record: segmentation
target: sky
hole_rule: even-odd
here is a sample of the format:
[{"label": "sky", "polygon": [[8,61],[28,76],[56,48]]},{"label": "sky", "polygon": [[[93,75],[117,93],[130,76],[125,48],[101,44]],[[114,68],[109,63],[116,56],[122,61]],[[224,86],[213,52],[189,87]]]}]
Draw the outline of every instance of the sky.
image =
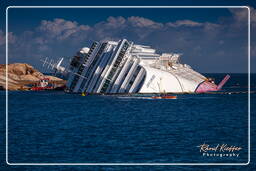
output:
[{"label": "sky", "polygon": [[[158,53],[164,53],[173,52],[182,53],[181,62],[191,65],[196,70],[203,73],[246,73],[248,69],[248,8],[208,8],[204,9],[194,8],[170,8],[166,9],[146,8],[118,8],[103,8],[105,9],[95,8],[91,9],[85,8],[76,9],[72,8],[8,8],[8,14],[9,50],[8,55],[9,63],[19,62],[28,63],[40,69],[42,65],[40,59],[48,57],[56,60],[61,57],[69,58],[73,56],[80,48],[88,46],[94,41],[109,40],[117,40],[125,38],[138,44],[149,45],[157,50]],[[214,1],[219,3],[218,5],[249,5],[251,13],[251,63],[256,63],[256,35],[254,30],[256,29],[256,12],[255,5],[250,3],[241,3],[241,1],[233,1],[233,4],[220,4],[221,1]],[[0,63],[5,63],[5,27],[4,23],[0,28]],[[38,2],[35,4],[27,1],[24,3],[14,1],[5,4],[5,7],[11,5],[68,5],[55,3],[47,4]],[[191,5],[191,1],[184,1],[184,4],[173,4],[176,5]],[[163,5],[160,0],[158,4],[142,4],[145,5]],[[201,5],[215,5],[217,4],[206,4],[201,2]],[[252,72],[256,72],[256,68],[252,66]],[[89,5],[87,4],[67,4],[70,5]],[[106,5],[104,4],[88,4],[91,5]],[[121,5],[113,3],[108,5]],[[132,5],[130,4],[121,4],[124,5]]]}]

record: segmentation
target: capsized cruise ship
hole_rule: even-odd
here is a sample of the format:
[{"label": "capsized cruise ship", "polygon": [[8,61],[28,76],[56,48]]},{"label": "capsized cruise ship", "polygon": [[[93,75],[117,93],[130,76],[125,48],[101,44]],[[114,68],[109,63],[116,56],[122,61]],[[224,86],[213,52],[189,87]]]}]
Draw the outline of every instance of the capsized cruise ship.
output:
[{"label": "capsized cruise ship", "polygon": [[113,41],[93,42],[90,48],[86,47],[81,49],[71,60],[68,69],[60,66],[63,59],[55,65],[55,69],[67,75],[67,82],[66,87],[68,92],[81,93],[99,93],[103,94],[110,93],[201,93],[209,91],[219,91],[221,88],[229,78],[228,74],[218,86],[210,79],[193,70],[189,65],[180,63],[179,61],[181,54],[171,53],[165,53],[159,54],[155,52],[157,51],[149,46],[135,44],[132,42],[125,39],[117,41]]}]

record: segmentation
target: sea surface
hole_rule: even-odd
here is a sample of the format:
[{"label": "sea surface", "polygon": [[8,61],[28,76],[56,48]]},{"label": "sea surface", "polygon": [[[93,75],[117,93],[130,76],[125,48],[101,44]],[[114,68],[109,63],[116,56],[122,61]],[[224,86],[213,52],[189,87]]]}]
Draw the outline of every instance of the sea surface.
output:
[{"label": "sea surface", "polygon": [[[231,78],[223,88],[223,92],[233,92],[228,94],[224,93],[210,94],[194,94],[177,95],[177,99],[152,99],[147,96],[110,96],[70,94],[60,91],[43,91],[39,92],[25,91],[9,91],[8,106],[8,163],[248,163],[248,93],[248,74],[231,74]],[[241,147],[240,151],[227,152],[211,151],[212,154],[239,154],[239,156],[208,156],[201,151],[199,145],[207,144],[211,147],[221,145]],[[251,74],[251,90],[256,91],[256,74]],[[226,75],[222,74],[208,74],[206,75],[215,78],[217,83]],[[1,105],[5,103],[5,91],[0,91]],[[250,101],[255,102],[256,94],[252,92]],[[5,143],[1,140],[1,149],[5,149]],[[5,108],[1,108],[1,113],[5,113]],[[1,122],[1,128],[5,127],[5,123]],[[5,120],[5,116],[1,116],[1,120]],[[5,158],[2,152],[1,159]]]}]

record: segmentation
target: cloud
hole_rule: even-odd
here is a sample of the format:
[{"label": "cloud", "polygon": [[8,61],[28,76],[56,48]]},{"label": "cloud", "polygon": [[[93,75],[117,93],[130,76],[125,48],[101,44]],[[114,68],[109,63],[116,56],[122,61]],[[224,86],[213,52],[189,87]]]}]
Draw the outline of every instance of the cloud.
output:
[{"label": "cloud", "polygon": [[[6,36],[4,32],[2,31],[4,30],[0,30],[0,46],[1,46],[5,45],[6,41]],[[14,34],[13,32],[9,32],[8,36],[8,40],[9,44],[11,44],[15,43],[15,42],[17,38]]]},{"label": "cloud", "polygon": [[175,27],[183,26],[194,27],[203,26],[203,23],[201,23],[189,20],[179,20],[173,23],[174,22],[171,22],[167,23],[168,26]]},{"label": "cloud", "polygon": [[232,8],[230,9],[229,9],[232,14],[233,14],[233,16],[236,20],[241,22],[249,20],[248,19],[248,10],[245,8]]},{"label": "cloud", "polygon": [[[248,28],[248,9],[246,8],[242,9],[230,9],[230,11],[233,15],[234,24],[232,26],[233,29],[240,28]],[[250,16],[251,34],[251,54],[252,58],[251,58],[253,62],[256,62],[255,60],[256,54],[256,19],[256,9],[252,7],[248,7],[250,8]]]},{"label": "cloud", "polygon": [[[233,24],[235,24],[235,25],[240,27],[244,26],[247,27],[248,19],[248,9],[246,8],[234,8],[232,9],[232,8],[228,10],[233,14],[233,20],[234,20]],[[256,9],[252,7],[248,7],[250,8],[250,18],[251,26],[254,28],[256,28]]]},{"label": "cloud", "polygon": [[110,18],[109,16],[106,22],[102,22],[97,25],[104,25],[109,28],[117,28],[122,27],[122,25],[126,22],[125,18],[120,16],[118,17],[114,17],[110,16]]},{"label": "cloud", "polygon": [[130,16],[127,20],[128,25],[130,25],[134,27],[145,28],[145,27],[147,28],[151,28],[155,29],[160,28],[164,25],[163,24],[155,22],[149,19],[141,17],[133,16],[131,18]]},{"label": "cloud", "polygon": [[86,31],[90,30],[90,27],[86,25],[78,25],[78,23],[74,21],[67,21],[63,19],[57,18],[52,21],[43,20],[40,25],[37,29],[36,31],[46,35],[52,39],[52,38],[56,38],[57,40],[61,40],[69,38],[73,34],[74,34],[78,33],[82,31]]},{"label": "cloud", "polygon": [[5,38],[5,34],[1,29],[0,32],[0,46],[4,45],[6,40],[5,41],[6,36]]}]

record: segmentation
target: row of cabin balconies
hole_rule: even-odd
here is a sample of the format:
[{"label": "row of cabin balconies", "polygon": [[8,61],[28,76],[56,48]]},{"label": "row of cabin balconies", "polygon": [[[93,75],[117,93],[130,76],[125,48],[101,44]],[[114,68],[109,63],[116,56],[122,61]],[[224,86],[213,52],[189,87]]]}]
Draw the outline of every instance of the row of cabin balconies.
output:
[{"label": "row of cabin balconies", "polygon": [[113,82],[112,79],[115,74],[115,71],[116,73],[118,66],[119,68],[119,65],[121,62],[129,46],[129,44],[125,39],[125,41],[113,65],[104,83],[101,90],[100,89],[100,93],[102,93],[106,92],[106,91],[108,88],[110,84],[111,83]]},{"label": "row of cabin balconies", "polygon": [[106,47],[107,43],[102,43],[101,46],[98,51],[89,67],[84,76],[85,77],[80,87],[80,88],[82,91],[86,91],[87,88],[89,83],[90,83],[91,79],[94,74],[95,71],[97,67],[96,65],[101,59],[103,53]]},{"label": "row of cabin balconies", "polygon": [[80,65],[78,70],[74,77],[74,79],[73,79],[70,87],[69,88],[72,92],[73,90],[74,89],[76,85],[78,80],[79,80],[80,76],[84,69],[86,64],[87,63],[89,58],[96,47],[98,43],[99,42],[94,42],[91,47],[89,51],[85,56],[84,59],[83,64]]},{"label": "row of cabin balconies", "polygon": [[139,90],[142,82],[145,78],[146,73],[144,68],[138,65],[140,60],[138,57],[132,55],[132,45],[128,41],[124,39],[117,44],[116,45],[108,44],[108,42],[102,43],[100,47],[97,42],[94,42],[88,52],[83,59],[83,63],[78,66],[73,63],[77,62],[72,60],[71,65],[75,65],[78,71],[74,74],[72,82],[68,90],[75,92],[85,92],[92,93],[90,92],[105,93],[114,93],[135,92]]}]

